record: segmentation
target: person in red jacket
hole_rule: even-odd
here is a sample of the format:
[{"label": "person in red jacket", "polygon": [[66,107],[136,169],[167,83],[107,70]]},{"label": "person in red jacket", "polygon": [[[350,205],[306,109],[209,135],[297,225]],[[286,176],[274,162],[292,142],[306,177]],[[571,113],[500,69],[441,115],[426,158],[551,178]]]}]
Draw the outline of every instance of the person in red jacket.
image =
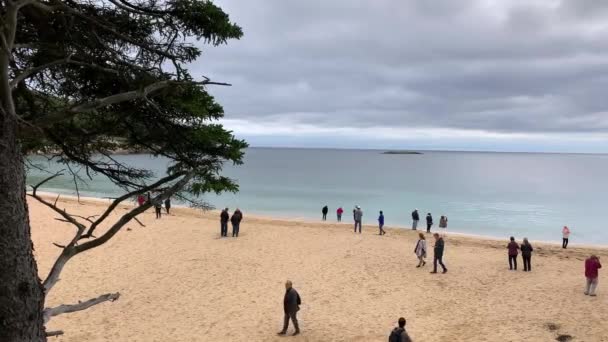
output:
[{"label": "person in red jacket", "polygon": [[585,266],[586,286],[585,295],[596,296],[595,291],[597,287],[599,275],[598,270],[602,267],[600,262],[599,257],[595,256],[596,255],[591,255],[585,262]]},{"label": "person in red jacket", "polygon": [[337,216],[337,221],[340,222],[341,222],[342,215],[344,210],[343,211],[342,207],[339,207],[336,212]]},{"label": "person in red jacket", "polygon": [[508,250],[509,264],[509,269],[512,270],[517,270],[517,260],[518,250],[520,249],[518,244],[515,241],[514,237],[510,237],[510,241],[507,246]]}]

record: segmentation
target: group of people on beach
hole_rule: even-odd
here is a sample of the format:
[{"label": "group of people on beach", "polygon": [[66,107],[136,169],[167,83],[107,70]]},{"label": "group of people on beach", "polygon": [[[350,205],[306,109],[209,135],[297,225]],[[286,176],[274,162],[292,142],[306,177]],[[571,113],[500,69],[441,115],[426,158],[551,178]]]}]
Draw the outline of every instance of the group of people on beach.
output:
[{"label": "group of people on beach", "polygon": [[[419,214],[418,209],[413,209],[415,210],[411,213],[412,219],[412,230],[417,230],[418,223],[420,219],[420,215]],[[426,218],[427,229],[427,233],[431,233],[431,228],[434,224],[432,215],[431,213],[427,213]],[[448,220],[447,216],[442,215],[440,218],[439,227],[445,229],[446,229],[448,224]]]},{"label": "group of people on beach", "polygon": [[517,260],[518,252],[521,251],[524,268],[524,272],[531,272],[531,256],[533,251],[533,247],[529,242],[527,238],[524,238],[521,246],[516,242],[514,237],[510,237],[510,241],[507,246],[508,252],[509,270],[517,270]]},{"label": "group of people on beach", "polygon": [[[445,242],[442,236],[441,237],[438,233],[434,233],[433,236],[435,240],[435,244],[433,248],[433,271],[430,273],[437,273],[437,263],[442,267],[443,273],[447,273],[447,269],[443,262],[443,257],[445,245]],[[423,233],[419,233],[419,239],[416,244],[414,251],[419,261],[417,268],[425,266],[426,264],[425,258],[427,257],[427,244],[425,235]]]},{"label": "group of people on beach", "polygon": [[[137,202],[139,206],[143,206],[146,202],[151,202],[155,209],[156,219],[160,219],[162,215],[162,210],[163,202],[157,198],[153,200],[150,192],[145,196],[141,194],[137,196]],[[167,214],[169,214],[171,206],[171,200],[169,196],[164,202],[164,206]]]},{"label": "group of people on beach", "polygon": [[[356,205],[353,210],[354,230],[355,233],[361,233],[362,227],[363,212],[360,206]],[[378,220],[379,235],[384,235],[387,233],[384,229],[385,218],[382,210],[380,210],[377,222]],[[412,221],[413,219],[412,229],[416,231],[420,218],[418,209],[415,209],[412,213]],[[426,217],[427,229],[427,233],[431,233],[431,228],[434,224],[432,215],[429,212]],[[446,229],[448,224],[448,217],[443,215],[440,217],[439,226],[441,228]],[[329,212],[329,207],[326,205],[322,207],[321,213],[323,222],[327,220],[327,216]],[[343,207],[338,207],[336,211],[337,222],[342,222],[342,216],[344,212]]]},{"label": "group of people on beach", "polygon": [[[300,329],[297,318],[297,313],[300,309],[301,301],[300,296],[293,286],[291,281],[287,281],[284,299],[284,323],[279,335],[286,335],[290,320],[295,328],[294,336],[300,334]],[[534,249],[527,238],[523,238],[522,244],[518,244],[512,236],[507,245],[509,270],[517,270],[517,257],[521,253],[525,273],[531,271],[531,259]],[[599,269],[602,267],[598,256],[592,254],[585,262],[585,274],[586,280],[585,295],[596,296],[598,281]],[[226,237],[228,233],[228,222],[232,222],[232,237],[238,237],[240,223],[243,218],[242,212],[237,208],[231,216],[227,207],[220,213],[221,236]],[[439,265],[441,270],[444,275],[448,270],[443,261],[445,246],[444,236],[434,232],[433,259],[433,269],[430,273],[437,274]],[[418,260],[417,268],[425,266],[428,250],[426,236],[422,231],[418,236],[418,240],[414,248],[414,252]],[[405,329],[406,320],[402,316],[398,321],[398,326],[391,331],[389,341],[411,342],[412,341]],[[363,209],[358,205],[353,209],[354,231],[361,233],[362,227]],[[562,230],[562,248],[567,248],[570,232],[568,227],[564,226]],[[378,217],[379,235],[387,234],[384,228],[384,214],[381,210]],[[412,230],[417,230],[418,223],[420,216],[416,208],[412,213]],[[426,217],[427,228],[425,233],[430,233],[433,222],[432,213],[428,213]],[[447,228],[448,216],[441,216],[439,226],[441,228]],[[327,205],[322,208],[322,220],[326,221],[329,210]],[[336,211],[338,223],[342,221],[343,208],[339,207]]]},{"label": "group of people on beach", "polygon": [[240,229],[240,224],[243,218],[243,214],[238,207],[230,217],[229,208],[225,208],[220,214],[221,237],[227,237],[228,231],[228,222],[230,221],[232,225],[232,237],[238,237]]}]

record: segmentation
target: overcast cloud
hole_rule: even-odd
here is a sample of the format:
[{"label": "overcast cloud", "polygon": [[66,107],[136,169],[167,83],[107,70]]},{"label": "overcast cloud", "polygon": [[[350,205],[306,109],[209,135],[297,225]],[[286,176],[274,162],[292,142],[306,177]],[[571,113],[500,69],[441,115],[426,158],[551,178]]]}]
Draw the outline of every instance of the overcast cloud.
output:
[{"label": "overcast cloud", "polygon": [[594,0],[458,0],[319,0],[297,1],[275,0],[215,0],[245,30],[243,39],[218,48],[205,47],[204,56],[191,67],[194,75],[204,75],[234,84],[229,88],[209,88],[224,106],[226,114],[225,124],[254,145],[279,146],[406,148],[608,152],[608,1]]}]

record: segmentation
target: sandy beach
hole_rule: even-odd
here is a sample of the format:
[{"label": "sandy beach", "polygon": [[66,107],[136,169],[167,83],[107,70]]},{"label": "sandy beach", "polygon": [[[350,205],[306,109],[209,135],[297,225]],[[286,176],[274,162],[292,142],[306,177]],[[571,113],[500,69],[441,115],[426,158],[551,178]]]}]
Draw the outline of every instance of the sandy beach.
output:
[{"label": "sandy beach", "polygon": [[[217,212],[202,213],[191,209],[174,208],[171,215],[156,220],[152,209],[140,217],[145,228],[132,221],[106,245],[74,257],[65,269],[47,301],[49,305],[68,304],[110,292],[121,292],[120,300],[104,303],[85,311],[55,317],[48,325],[49,330],[63,329],[65,335],[51,340],[60,341],[385,341],[399,316],[406,316],[408,332],[415,341],[553,341],[560,335],[571,335],[574,341],[608,341],[608,285],[605,281],[607,269],[601,270],[597,298],[584,296],[584,258],[595,252],[608,265],[608,249],[575,247],[563,250],[556,245],[533,243],[532,273],[523,273],[520,257],[518,272],[508,271],[506,244],[508,236],[504,241],[447,235],[444,261],[449,270],[447,274],[430,274],[432,258],[424,268],[417,269],[413,251],[418,232],[388,228],[388,235],[378,236],[376,227],[364,226],[363,235],[354,234],[347,216],[344,224],[283,220],[249,216],[245,208],[239,238],[221,238]],[[52,243],[64,244],[73,234],[74,227],[56,220],[54,212],[29,199],[33,239],[41,277],[45,278],[59,250]],[[276,337],[282,325],[282,302],[286,278],[292,280],[304,301],[299,316],[302,335],[295,337]],[[69,212],[84,216],[101,214],[108,201],[83,201],[80,205],[72,199],[60,199],[59,204]],[[124,206],[113,217],[126,211]]]}]

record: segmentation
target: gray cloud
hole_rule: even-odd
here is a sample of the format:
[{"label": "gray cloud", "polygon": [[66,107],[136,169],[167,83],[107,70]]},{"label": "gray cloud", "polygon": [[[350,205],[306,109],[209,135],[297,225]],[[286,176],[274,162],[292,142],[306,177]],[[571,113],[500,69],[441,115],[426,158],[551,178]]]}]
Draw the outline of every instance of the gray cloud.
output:
[{"label": "gray cloud", "polygon": [[258,124],[280,122],[286,125],[304,124],[315,127],[347,127],[364,130],[373,127],[470,130],[503,133],[547,134],[560,133],[608,133],[608,97],[604,94],[608,84],[608,8],[608,2],[595,0],[529,1],[516,0],[495,2],[468,0],[373,0],[292,1],[276,0],[216,0],[236,22],[243,26],[245,34],[243,39],[218,48],[204,48],[205,55],[191,67],[194,75],[202,74],[233,83],[232,88],[211,88],[212,92],[224,106],[229,119]]}]

